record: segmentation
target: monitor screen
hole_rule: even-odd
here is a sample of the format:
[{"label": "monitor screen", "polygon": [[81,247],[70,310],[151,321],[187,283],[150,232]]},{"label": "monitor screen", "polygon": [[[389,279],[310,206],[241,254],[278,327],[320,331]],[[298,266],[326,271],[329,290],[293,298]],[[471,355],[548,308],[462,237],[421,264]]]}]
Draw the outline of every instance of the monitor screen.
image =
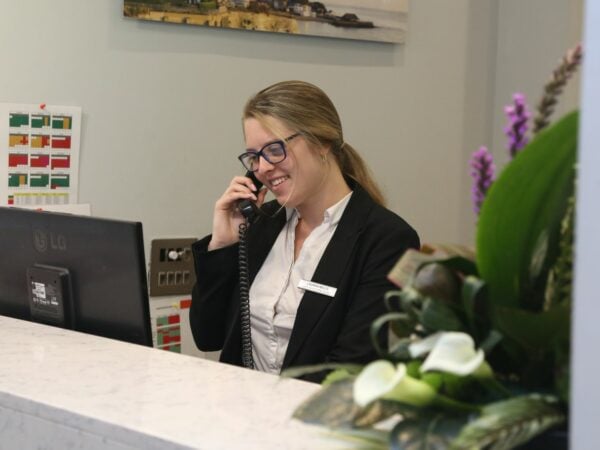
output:
[{"label": "monitor screen", "polygon": [[142,223],[4,207],[0,207],[0,314],[16,318],[43,322],[74,329],[83,332],[149,346],[152,342],[142,229]]}]

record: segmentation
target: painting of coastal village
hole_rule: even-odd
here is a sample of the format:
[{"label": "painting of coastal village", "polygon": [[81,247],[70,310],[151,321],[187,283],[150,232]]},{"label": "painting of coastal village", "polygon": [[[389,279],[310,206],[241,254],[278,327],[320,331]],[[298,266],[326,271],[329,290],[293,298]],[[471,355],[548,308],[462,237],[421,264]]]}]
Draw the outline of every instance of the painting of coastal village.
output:
[{"label": "painting of coastal village", "polygon": [[394,43],[403,43],[405,38],[409,0],[324,0],[320,1],[300,0],[138,0],[134,1],[124,0],[123,16],[143,20],[192,25],[304,35]]}]

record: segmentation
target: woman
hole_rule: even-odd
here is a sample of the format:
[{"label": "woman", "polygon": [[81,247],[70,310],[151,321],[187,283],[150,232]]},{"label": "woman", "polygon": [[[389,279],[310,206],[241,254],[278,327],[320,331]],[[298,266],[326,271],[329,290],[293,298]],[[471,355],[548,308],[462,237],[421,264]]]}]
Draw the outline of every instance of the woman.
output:
[{"label": "woman", "polygon": [[[266,88],[249,100],[244,108],[243,125],[247,150],[239,158],[245,166],[265,187],[257,192],[252,178],[235,176],[215,205],[212,234],[193,245],[197,282],[193,290],[190,320],[196,345],[203,351],[221,350],[221,361],[242,366],[242,342],[238,262],[239,227],[244,221],[237,205],[242,200],[249,199],[262,207],[261,219],[249,226],[247,237],[250,291],[250,324],[253,364],[259,370],[277,374],[287,367],[325,363],[366,363],[376,357],[369,335],[369,329],[373,320],[384,313],[383,296],[392,286],[385,276],[407,248],[419,248],[419,240],[415,231],[402,219],[383,207],[383,198],[358,153],[344,141],[340,119],[334,106],[325,93],[307,82],[287,81]],[[273,193],[275,200],[263,204],[267,190]],[[323,375],[304,377],[316,381]]]}]

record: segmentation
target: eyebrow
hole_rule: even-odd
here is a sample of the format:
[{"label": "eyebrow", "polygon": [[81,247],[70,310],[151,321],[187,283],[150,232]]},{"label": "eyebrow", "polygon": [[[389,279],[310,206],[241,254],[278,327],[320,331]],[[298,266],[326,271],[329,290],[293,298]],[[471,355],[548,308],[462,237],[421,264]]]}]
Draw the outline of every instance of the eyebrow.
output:
[{"label": "eyebrow", "polygon": [[256,150],[255,148],[246,148],[246,152],[258,153],[265,147],[271,144],[277,143],[280,142],[285,142],[284,139],[276,139],[269,141],[264,144],[260,147],[260,150]]}]

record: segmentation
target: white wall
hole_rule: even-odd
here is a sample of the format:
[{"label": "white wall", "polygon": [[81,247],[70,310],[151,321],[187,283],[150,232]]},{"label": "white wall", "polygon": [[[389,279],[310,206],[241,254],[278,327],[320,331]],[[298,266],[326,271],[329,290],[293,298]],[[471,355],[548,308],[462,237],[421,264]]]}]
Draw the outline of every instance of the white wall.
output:
[{"label": "white wall", "polygon": [[[503,131],[506,121],[502,107],[511,102],[513,93],[518,92],[524,93],[531,110],[535,115],[535,108],[542,96],[544,84],[549,80],[553,70],[558,66],[567,49],[572,48],[581,40],[583,9],[582,0],[500,0],[498,4],[498,29],[495,66],[494,99],[494,129],[491,147],[500,167],[509,159],[505,148],[506,138]],[[576,108],[579,103],[579,72],[568,83],[556,106],[552,120]]]},{"label": "white wall", "polygon": [[[569,12],[561,0],[544,0],[538,29],[532,30],[518,13],[521,3],[540,6],[542,0],[523,2],[515,0],[415,0],[410,3],[408,39],[405,45],[397,45],[147,23],[122,18],[122,1],[55,0],[11,3],[0,16],[0,50],[4,62],[0,77],[0,101],[81,105],[84,110],[79,200],[91,203],[95,215],[142,220],[147,242],[156,237],[201,236],[210,230],[212,206],[232,175],[243,172],[235,158],[243,144],[240,128],[240,111],[247,97],[268,84],[285,79],[302,79],[316,83],[329,93],[341,113],[346,139],[362,152],[386,191],[390,206],[415,226],[425,241],[472,242],[474,221],[469,198],[468,157],[479,145],[493,141],[492,119],[506,99],[497,92],[518,88],[517,75],[534,78],[536,89],[571,42],[555,26]],[[501,51],[512,46],[507,29],[524,37],[523,46],[545,56],[545,65]]]}]

